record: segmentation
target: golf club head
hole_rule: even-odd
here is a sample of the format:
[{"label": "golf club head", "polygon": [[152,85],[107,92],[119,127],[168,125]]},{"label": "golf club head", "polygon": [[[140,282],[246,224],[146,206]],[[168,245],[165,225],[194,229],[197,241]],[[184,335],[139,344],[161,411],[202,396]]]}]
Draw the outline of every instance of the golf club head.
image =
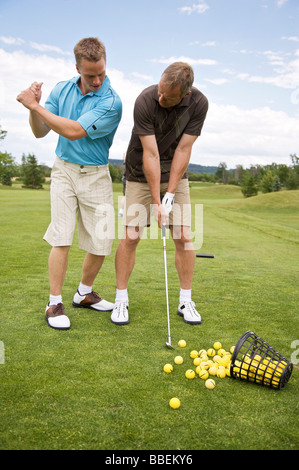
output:
[{"label": "golf club head", "polygon": [[170,342],[166,342],[165,345],[166,343],[167,348],[174,350],[174,348],[171,344]]}]

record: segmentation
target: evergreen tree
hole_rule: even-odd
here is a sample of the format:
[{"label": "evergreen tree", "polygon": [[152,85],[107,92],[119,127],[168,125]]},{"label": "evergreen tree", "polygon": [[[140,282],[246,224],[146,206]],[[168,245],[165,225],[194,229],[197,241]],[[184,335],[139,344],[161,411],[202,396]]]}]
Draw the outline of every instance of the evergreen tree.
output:
[{"label": "evergreen tree", "polygon": [[264,176],[261,181],[261,189],[263,193],[265,193],[272,192],[273,190],[274,181],[274,177],[271,170],[268,170],[266,174]]},{"label": "evergreen tree", "polygon": [[14,159],[11,155],[6,152],[2,153],[0,151],[0,183],[7,186],[11,186],[12,184],[11,177],[13,176],[14,170]]},{"label": "evergreen tree", "polygon": [[272,191],[276,192],[281,190],[281,184],[278,176],[277,174],[274,178],[274,182],[272,187]]},{"label": "evergreen tree", "polygon": [[258,189],[256,185],[254,177],[252,173],[248,173],[243,179],[242,181],[241,190],[245,198],[249,197],[256,196],[258,193]]},{"label": "evergreen tree", "polygon": [[[12,184],[11,178],[13,174],[14,170],[14,166],[15,164],[14,159],[10,153],[4,152],[5,153],[0,152],[0,183],[7,186],[11,186]],[[7,131],[2,130],[0,126],[0,140],[4,140],[7,134]]]},{"label": "evergreen tree", "polygon": [[38,165],[36,157],[32,154],[28,154],[27,158],[23,153],[22,161],[23,173],[23,187],[33,189],[43,189],[42,183],[44,183],[45,179],[43,172],[39,165]]}]

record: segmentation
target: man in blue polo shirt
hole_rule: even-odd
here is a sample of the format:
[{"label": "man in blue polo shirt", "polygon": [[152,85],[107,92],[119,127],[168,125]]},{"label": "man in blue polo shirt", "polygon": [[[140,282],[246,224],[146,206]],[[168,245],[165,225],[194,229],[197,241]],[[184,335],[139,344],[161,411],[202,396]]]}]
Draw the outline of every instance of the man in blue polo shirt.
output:
[{"label": "man in blue polo shirt", "polygon": [[72,243],[77,215],[79,247],[87,252],[83,263],[81,280],[73,299],[73,307],[88,308],[98,311],[111,311],[115,305],[103,299],[92,289],[95,279],[103,264],[105,257],[111,253],[114,231],[113,193],[108,164],[109,150],[122,115],[122,106],[120,98],[111,87],[109,79],[106,75],[106,53],[104,44],[96,38],[85,38],[78,42],[74,49],[78,77],[58,83],[47,99],[44,107],[40,105],[42,83],[34,82],[30,87],[19,94],[17,98],[30,112],[29,121],[34,135],[38,138],[46,136],[51,129],[59,135],[56,151],[57,156],[51,174],[51,222],[43,238],[52,246],[49,258],[49,272],[50,294],[45,316],[49,326],[55,329],[65,330],[70,328],[70,321],[65,312],[62,300],[62,289],[67,268],[69,250]]}]

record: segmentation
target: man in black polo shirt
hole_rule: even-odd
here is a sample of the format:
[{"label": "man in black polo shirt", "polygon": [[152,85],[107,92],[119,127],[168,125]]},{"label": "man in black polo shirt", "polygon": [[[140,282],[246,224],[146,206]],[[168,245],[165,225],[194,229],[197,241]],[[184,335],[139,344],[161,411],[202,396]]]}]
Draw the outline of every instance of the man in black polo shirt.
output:
[{"label": "man in black polo shirt", "polygon": [[112,323],[120,325],[129,323],[128,306],[129,302],[127,288],[129,279],[134,266],[136,247],[142,235],[142,228],[150,225],[150,209],[153,204],[155,217],[159,225],[169,223],[171,234],[175,244],[175,263],[181,287],[179,301],[178,314],[184,317],[184,321],[190,324],[201,324],[201,316],[196,310],[191,294],[195,255],[190,234],[190,210],[186,211],[186,207],[190,208],[189,184],[186,173],[194,143],[201,132],[208,108],[208,100],[199,90],[193,87],[194,75],[192,68],[187,63],[177,62],[168,67],[163,73],[159,84],[148,87],[137,98],[134,109],[134,125],[126,156],[125,172],[126,178],[126,206],[124,216],[124,234],[117,249],[115,262],[117,287],[115,305],[111,318]]}]

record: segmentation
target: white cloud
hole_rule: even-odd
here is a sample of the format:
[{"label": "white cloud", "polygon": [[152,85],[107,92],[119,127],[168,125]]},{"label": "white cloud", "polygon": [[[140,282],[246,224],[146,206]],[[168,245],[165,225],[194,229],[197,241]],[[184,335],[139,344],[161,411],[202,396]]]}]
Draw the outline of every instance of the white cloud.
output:
[{"label": "white cloud", "polygon": [[254,54],[266,56],[269,64],[274,67],[271,75],[254,75],[247,73],[238,73],[237,78],[248,81],[249,82],[262,83],[288,89],[293,89],[298,87],[299,81],[299,49],[292,54],[280,52],[276,52],[269,50],[262,52],[257,52]]},{"label": "white cloud", "polygon": [[189,15],[193,14],[191,13],[196,13],[201,14],[205,12],[205,11],[209,9],[209,7],[205,2],[204,0],[198,0],[198,2],[196,3],[194,3],[190,6],[184,6],[179,8],[179,9],[181,13],[185,13]]},{"label": "white cloud", "polygon": [[151,62],[155,63],[170,64],[171,64],[175,62],[185,62],[192,66],[199,65],[216,65],[217,63],[218,62],[212,59],[194,59],[189,57],[183,56],[178,57],[172,56],[168,58],[152,59],[151,58]]},{"label": "white cloud", "polygon": [[299,37],[297,36],[293,36],[285,37],[285,36],[280,39],[284,40],[288,40],[290,41],[299,42]]},{"label": "white cloud", "polygon": [[277,6],[280,8],[281,7],[286,3],[287,3],[288,0],[277,0]]},{"label": "white cloud", "polygon": [[195,41],[193,41],[189,43],[190,46],[197,45],[201,45],[203,47],[215,47],[217,45],[216,41],[208,41],[203,43],[199,43],[201,42],[197,40]]},{"label": "white cloud", "polygon": [[12,45],[22,45],[25,41],[23,39],[19,38],[3,36],[0,36],[0,41],[4,42],[5,44]]},{"label": "white cloud", "polygon": [[30,42],[30,45],[32,48],[41,52],[53,52],[64,55],[71,55],[71,53],[69,52],[64,51],[60,48],[59,47],[50,45],[33,42]]},{"label": "white cloud", "polygon": [[230,80],[223,78],[215,78],[213,79],[205,79],[205,81],[206,81],[213,84],[219,86],[217,85],[222,85],[228,82]]},{"label": "white cloud", "polygon": [[230,169],[242,163],[248,169],[252,165],[259,164],[264,165],[272,162],[290,164],[290,154],[298,152],[299,144],[298,119],[291,118],[284,112],[272,110],[268,107],[259,108],[248,110],[241,109],[236,106],[218,105],[211,103],[201,136],[196,141],[192,155],[192,162],[218,166],[221,161],[225,161]]},{"label": "white cloud", "polygon": [[258,76],[251,76],[247,79],[251,82],[256,82],[269,84],[284,88],[291,89],[298,87],[299,79],[299,58],[291,61],[287,64],[283,63],[278,65],[281,65],[281,69],[276,69],[277,75],[268,77]]},{"label": "white cloud", "polygon": [[216,41],[208,41],[204,43],[201,45],[204,47],[213,47],[217,45]]},{"label": "white cloud", "polygon": [[153,80],[154,80],[152,76],[143,74],[136,72],[132,72],[132,74],[131,75],[136,78],[139,79],[146,81],[153,82]]}]

